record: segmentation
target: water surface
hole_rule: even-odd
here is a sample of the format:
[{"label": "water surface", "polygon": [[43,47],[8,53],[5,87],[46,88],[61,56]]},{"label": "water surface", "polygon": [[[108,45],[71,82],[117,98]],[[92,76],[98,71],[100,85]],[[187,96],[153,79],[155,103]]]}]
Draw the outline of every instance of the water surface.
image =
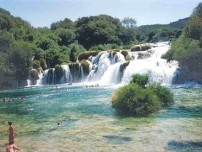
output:
[{"label": "water surface", "polygon": [[[5,145],[8,139],[7,124],[8,121],[13,121],[16,134],[16,145],[26,152],[59,152],[74,151],[79,152],[110,151],[127,151],[131,152],[148,151],[154,152],[171,151],[175,152],[188,151],[202,151],[202,87],[189,89],[178,87],[171,88],[175,96],[175,104],[168,108],[162,110],[158,113],[145,118],[125,117],[120,117],[112,107],[110,102],[112,93],[118,88],[114,86],[110,87],[99,87],[87,88],[83,86],[76,86],[60,85],[58,90],[53,86],[47,86],[20,88],[15,90],[10,90],[0,91],[0,98],[6,97],[12,99],[12,103],[6,103],[0,102],[0,151],[5,151]],[[26,100],[21,103],[18,98],[23,96]]]}]

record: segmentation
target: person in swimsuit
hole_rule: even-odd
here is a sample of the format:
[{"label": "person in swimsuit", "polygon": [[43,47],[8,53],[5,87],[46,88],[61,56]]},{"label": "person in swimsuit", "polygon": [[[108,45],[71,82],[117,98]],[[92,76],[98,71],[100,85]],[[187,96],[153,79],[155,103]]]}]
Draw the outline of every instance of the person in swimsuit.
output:
[{"label": "person in swimsuit", "polygon": [[22,150],[17,147],[17,146],[13,144],[9,144],[6,148],[6,152],[22,152]]},{"label": "person in swimsuit", "polygon": [[9,128],[8,132],[9,130],[9,145],[12,144],[14,144],[14,129],[12,125],[12,122],[8,122]]}]

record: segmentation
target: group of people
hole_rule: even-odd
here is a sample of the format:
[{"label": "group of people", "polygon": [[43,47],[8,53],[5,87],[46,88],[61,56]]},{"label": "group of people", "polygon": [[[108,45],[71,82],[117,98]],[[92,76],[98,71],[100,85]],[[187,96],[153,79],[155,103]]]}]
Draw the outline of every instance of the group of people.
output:
[{"label": "group of people", "polygon": [[[10,98],[8,98],[4,97],[3,100],[4,103],[10,103],[14,101]],[[22,102],[26,101],[25,100],[25,98],[23,97],[19,97],[19,101]]]},{"label": "group of people", "polygon": [[8,132],[9,130],[9,137],[8,142],[9,142],[7,147],[6,148],[6,152],[22,152],[22,150],[17,147],[14,143],[14,129],[12,125],[12,122],[8,122],[9,127]]}]

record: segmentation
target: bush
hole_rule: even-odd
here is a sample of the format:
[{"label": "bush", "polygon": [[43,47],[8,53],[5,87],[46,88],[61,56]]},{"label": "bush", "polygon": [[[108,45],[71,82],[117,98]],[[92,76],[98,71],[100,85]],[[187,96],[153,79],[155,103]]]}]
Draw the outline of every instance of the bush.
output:
[{"label": "bush", "polygon": [[154,92],[158,97],[162,104],[162,106],[166,106],[170,105],[174,103],[173,96],[172,92],[167,88],[164,87],[159,85],[154,85],[149,88],[155,91]]},{"label": "bush", "polygon": [[118,89],[112,96],[112,105],[120,114],[129,115],[136,115],[141,116],[150,114],[159,110],[164,106],[170,105],[174,102],[173,98],[173,94],[171,93],[169,89],[166,88],[159,85],[150,85],[148,88],[144,85],[148,84],[148,80],[149,80],[147,75],[142,75],[136,74],[138,75],[133,75],[133,77],[131,83],[123,87]]},{"label": "bush", "polygon": [[147,115],[154,112],[158,111],[161,107],[161,104],[158,98],[151,89],[148,88],[144,89],[136,84],[130,84],[128,85],[123,87],[117,90],[112,96],[112,104],[115,109],[121,114],[128,115]]},{"label": "bush", "polygon": [[132,76],[132,81],[131,79],[130,83],[135,83],[139,85],[139,86],[144,88],[149,81],[149,79],[148,75],[144,75],[136,74]]}]

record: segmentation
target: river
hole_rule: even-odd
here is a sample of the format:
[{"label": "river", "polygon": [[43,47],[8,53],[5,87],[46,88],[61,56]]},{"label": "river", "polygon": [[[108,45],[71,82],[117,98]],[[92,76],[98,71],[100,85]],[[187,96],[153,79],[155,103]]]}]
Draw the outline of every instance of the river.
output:
[{"label": "river", "polygon": [[[12,121],[16,133],[15,144],[25,152],[96,152],[118,152],[116,151],[138,152],[142,151],[147,152],[161,152],[202,151],[202,87],[197,85],[193,87],[182,86],[170,86],[175,98],[175,103],[171,106],[147,117],[122,117],[118,115],[111,105],[111,95],[119,86],[86,87],[82,85],[74,85],[70,86],[64,84],[57,87],[56,89],[55,85],[49,85],[33,87],[26,87],[13,90],[6,90],[0,91],[0,98],[6,97],[12,99],[12,103],[6,103],[0,102],[0,151],[5,151],[5,145],[8,139],[8,127],[7,122]],[[20,103],[19,98],[23,96],[25,100]]]}]

